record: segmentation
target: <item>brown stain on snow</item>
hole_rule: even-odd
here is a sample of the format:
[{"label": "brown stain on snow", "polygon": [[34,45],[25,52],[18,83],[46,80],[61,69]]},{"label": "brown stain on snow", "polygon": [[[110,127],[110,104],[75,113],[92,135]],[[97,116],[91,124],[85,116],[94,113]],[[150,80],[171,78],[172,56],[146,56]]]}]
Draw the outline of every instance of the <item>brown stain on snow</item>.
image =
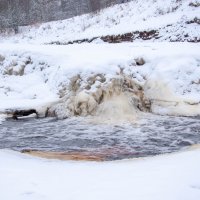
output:
[{"label": "brown stain on snow", "polygon": [[102,149],[98,151],[88,151],[76,152],[78,151],[70,152],[53,152],[49,151],[29,150],[22,150],[22,153],[27,154],[33,156],[49,159],[67,160],[82,161],[97,161],[99,162],[104,161],[113,160],[112,158],[116,157],[125,156],[131,156],[133,157],[137,155],[136,153],[128,151],[127,149],[120,147],[112,147],[114,148],[110,148]]},{"label": "brown stain on snow", "polygon": [[21,152],[32,156],[34,156],[49,159],[67,160],[84,161],[104,161],[104,160],[103,156],[99,155],[92,155],[86,152],[53,152],[29,150],[24,150]]}]

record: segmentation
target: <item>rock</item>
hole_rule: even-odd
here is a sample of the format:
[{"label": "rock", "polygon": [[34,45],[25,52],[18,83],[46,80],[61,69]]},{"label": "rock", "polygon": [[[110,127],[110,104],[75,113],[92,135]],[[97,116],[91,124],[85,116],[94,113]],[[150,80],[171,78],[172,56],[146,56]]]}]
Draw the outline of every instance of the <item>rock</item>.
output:
[{"label": "rock", "polygon": [[194,7],[200,7],[200,2],[196,2],[198,1],[194,2],[190,2],[189,5],[189,6]]},{"label": "rock", "polygon": [[87,81],[89,85],[93,85],[95,83],[96,79],[96,75],[92,76],[87,79]]},{"label": "rock", "polygon": [[14,65],[16,66],[12,65],[10,66],[5,70],[4,75],[12,75],[19,76],[23,76],[24,74],[25,67],[26,67],[24,63],[20,64],[22,65]]},{"label": "rock", "polygon": [[84,89],[89,90],[91,89],[91,86],[90,85],[86,85],[84,88]]},{"label": "rock", "polygon": [[5,57],[1,55],[0,56],[0,62],[3,62],[5,59]]},{"label": "rock", "polygon": [[80,93],[76,95],[74,102],[74,106],[75,112],[79,115],[87,116],[85,115],[90,114],[91,114],[92,111],[96,108],[97,104],[97,103],[92,95],[90,95],[84,92],[80,92]]},{"label": "rock", "polygon": [[137,58],[135,59],[136,65],[141,66],[145,64],[145,60],[142,58]]},{"label": "rock", "polygon": [[76,92],[80,87],[80,83],[81,79],[80,74],[77,75],[71,78],[70,82],[69,89],[70,90],[74,92]]},{"label": "rock", "polygon": [[12,116],[13,119],[17,120],[19,118],[17,117],[22,117],[31,115],[32,114],[36,114],[37,117],[38,115],[38,114],[36,110],[34,109],[29,109],[25,110],[21,110],[7,111],[6,113]]}]

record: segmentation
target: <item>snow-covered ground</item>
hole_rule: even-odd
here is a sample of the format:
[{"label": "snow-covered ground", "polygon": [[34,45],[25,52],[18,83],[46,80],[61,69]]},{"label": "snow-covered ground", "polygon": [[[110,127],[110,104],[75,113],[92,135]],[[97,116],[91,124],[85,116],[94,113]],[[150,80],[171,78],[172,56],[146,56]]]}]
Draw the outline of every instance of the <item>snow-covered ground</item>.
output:
[{"label": "snow-covered ground", "polygon": [[[106,116],[112,107],[121,107],[124,112],[130,114],[130,107],[122,104],[128,104],[140,94],[143,101],[148,103],[151,112],[159,114],[200,116],[200,45],[192,43],[133,43],[111,44],[104,43],[99,39],[90,44],[70,45],[66,46],[46,45],[40,45],[56,41],[63,42],[74,41],[74,40],[127,33],[136,31],[155,30],[159,32],[158,38],[152,38],[151,42],[160,41],[200,41],[200,30],[199,26],[200,10],[199,1],[189,0],[143,0],[135,1],[129,3],[115,6],[101,11],[95,14],[89,14],[61,21],[45,23],[22,28],[19,34],[12,36],[0,35],[0,124],[5,119],[5,110],[34,108],[44,114],[46,108],[61,103],[54,109],[66,118],[69,108],[77,112],[87,107],[91,112],[98,104],[102,91],[110,94],[115,93],[114,98],[102,100],[110,100],[107,105],[100,109]],[[200,200],[200,149],[194,149],[189,151],[175,154],[142,159],[100,163],[92,162],[53,161],[35,158],[15,152],[0,149],[0,199],[5,200],[49,199],[91,200],[105,199],[170,200]],[[123,89],[125,84],[127,91],[117,99],[115,94],[119,94],[119,85]],[[118,88],[112,87],[113,79],[115,83]],[[112,113],[119,119],[119,113]]]},{"label": "snow-covered ground", "polygon": [[118,200],[124,199],[129,200],[135,199],[140,200],[196,200],[200,199],[200,175],[199,171],[200,165],[200,149],[194,149],[189,151],[175,154],[142,159],[129,160],[110,162],[81,162],[48,160],[31,157],[10,151],[0,150],[0,199],[5,200],[25,200],[29,199],[38,200],[63,200],[69,199],[74,200],[80,199],[85,200],[109,200],[113,199]]},{"label": "snow-covered ground", "polygon": [[[152,38],[151,41],[196,41],[200,40],[200,28],[199,24],[200,14],[199,0],[139,0],[135,0],[128,3],[114,6],[95,13],[88,14],[65,20],[46,23],[42,24],[34,25],[20,29],[20,33],[17,35],[12,37],[8,37],[7,40],[19,43],[23,42],[32,43],[48,43],[57,41],[62,42],[66,42],[81,39],[99,37],[109,35],[115,35],[138,31],[142,31],[155,30],[159,33],[157,38]],[[1,42],[5,41],[5,37],[1,38]]]},{"label": "snow-covered ground", "polygon": [[[199,23],[200,13],[199,0],[182,0],[178,1],[174,0],[149,0],[145,1],[141,0],[113,6],[98,12],[84,15],[65,20],[45,23],[21,28],[19,34],[15,35],[1,35],[0,55],[4,56],[0,59],[1,66],[0,71],[0,94],[1,98],[0,111],[11,108],[43,107],[69,94],[69,86],[76,77],[76,87],[79,86],[79,92],[74,100],[78,105],[82,102],[78,101],[81,97],[85,101],[90,101],[90,105],[83,105],[89,107],[90,111],[94,110],[100,98],[98,89],[103,88],[111,82],[113,78],[120,78],[116,74],[123,72],[123,78],[128,79],[139,85],[143,88],[145,99],[143,103],[147,100],[151,107],[152,112],[160,114],[185,115],[200,115],[200,53],[200,49],[198,44],[180,43],[171,44],[165,43],[139,43],[107,44],[98,39],[94,40],[92,44],[86,44],[62,46],[38,45],[40,44],[49,43],[57,41],[65,43],[79,39],[88,39],[101,36],[122,34],[137,31],[146,31],[155,30],[159,32],[158,37],[150,40],[151,42],[160,41],[191,41],[196,42],[200,40],[200,28]],[[136,66],[137,60],[142,58],[146,63],[142,66]],[[76,105],[67,106],[73,108],[77,114],[78,109]],[[88,94],[93,94],[94,98],[89,97]],[[94,75],[99,79],[94,81]],[[86,92],[83,94],[78,95],[82,91]],[[69,116],[65,112],[64,117]],[[29,45],[34,42],[36,45]],[[57,110],[63,110],[63,104],[62,108]]]},{"label": "snow-covered ground", "polygon": [[[105,88],[113,78],[128,77],[144,89],[145,98],[151,101],[151,111],[160,114],[187,115],[191,116],[200,114],[200,47],[198,44],[180,43],[152,43],[144,44],[140,43],[108,44],[88,44],[64,46],[38,45],[0,44],[0,54],[5,59],[1,62],[0,77],[0,96],[1,100],[0,109],[2,112],[9,108],[35,108],[56,101],[61,97],[70,94],[71,90],[70,86],[72,78],[79,75],[79,87],[77,97],[81,91],[87,94],[96,94],[100,88]],[[102,74],[104,81],[98,79],[91,83],[91,77],[97,74]],[[140,66],[135,63],[138,58],[144,58],[145,64]],[[123,75],[119,74],[123,68]],[[90,82],[89,88],[87,88]]]}]

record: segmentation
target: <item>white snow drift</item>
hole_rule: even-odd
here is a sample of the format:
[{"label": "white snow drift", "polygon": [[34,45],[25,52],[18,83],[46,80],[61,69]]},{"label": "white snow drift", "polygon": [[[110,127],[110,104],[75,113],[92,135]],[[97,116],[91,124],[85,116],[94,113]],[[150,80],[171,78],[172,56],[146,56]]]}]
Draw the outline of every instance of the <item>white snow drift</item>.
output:
[{"label": "white snow drift", "polygon": [[25,200],[29,199],[38,200],[64,200],[68,199],[72,200],[76,200],[80,199],[85,200],[109,200],[113,199],[118,200],[124,199],[129,200],[135,199],[140,200],[195,200],[200,199],[200,175],[199,171],[200,165],[200,150],[196,149],[191,151],[151,158],[139,159],[99,163],[101,162],[81,162],[48,160],[35,158],[5,150],[0,151],[0,199],[7,200],[13,199],[18,200]]},{"label": "white snow drift", "polygon": [[[99,89],[106,90],[113,79],[119,79],[123,77],[128,77],[144,89],[144,97],[151,102],[150,110],[155,113],[162,114],[183,115],[192,116],[200,114],[200,48],[198,44],[180,43],[155,43],[143,44],[139,43],[127,44],[117,44],[113,45],[107,44],[91,44],[64,46],[13,45],[11,44],[0,44],[0,53],[5,59],[1,62],[0,87],[1,111],[5,111],[6,108],[20,108],[29,107],[38,109],[44,105],[48,105],[53,102],[62,101],[60,98],[67,100],[69,96],[75,95],[72,106],[75,106],[81,103],[77,98],[80,96],[86,103],[90,100],[94,106],[96,102],[94,94],[98,95]],[[145,61],[145,65],[137,65],[136,60],[142,57]],[[70,84],[73,78],[79,76],[73,88]],[[134,88],[128,92],[134,95]],[[65,115],[68,111],[61,108]],[[94,100],[89,97],[93,95]],[[81,91],[83,95],[79,96]],[[75,93],[76,87],[78,88]]]}]

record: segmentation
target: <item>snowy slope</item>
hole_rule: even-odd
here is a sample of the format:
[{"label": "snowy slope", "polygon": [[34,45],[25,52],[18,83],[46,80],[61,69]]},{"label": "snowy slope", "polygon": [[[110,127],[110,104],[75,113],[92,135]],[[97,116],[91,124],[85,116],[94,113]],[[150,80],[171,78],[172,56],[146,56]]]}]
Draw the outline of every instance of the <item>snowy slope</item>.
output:
[{"label": "snowy slope", "polygon": [[39,159],[5,150],[0,151],[0,199],[5,200],[15,199],[16,200],[25,200],[29,199],[34,200],[64,200],[68,199],[73,200],[100,200],[123,199],[130,200],[134,199],[141,200],[196,200],[200,199],[200,175],[199,171],[200,165],[200,150],[196,149],[191,151],[151,158],[99,163],[101,162],[76,162]]},{"label": "snowy slope", "polygon": [[[199,0],[135,0],[128,3],[114,6],[95,13],[88,14],[61,21],[58,21],[35,25],[21,29],[21,33],[17,35],[6,39],[16,42],[48,43],[60,41],[65,43],[80,39],[99,37],[109,35],[116,35],[138,31],[140,32],[154,30],[158,32],[158,36],[156,38],[152,38],[151,41],[200,41],[200,25],[199,27],[200,11]],[[140,38],[135,40],[141,40]]]}]

